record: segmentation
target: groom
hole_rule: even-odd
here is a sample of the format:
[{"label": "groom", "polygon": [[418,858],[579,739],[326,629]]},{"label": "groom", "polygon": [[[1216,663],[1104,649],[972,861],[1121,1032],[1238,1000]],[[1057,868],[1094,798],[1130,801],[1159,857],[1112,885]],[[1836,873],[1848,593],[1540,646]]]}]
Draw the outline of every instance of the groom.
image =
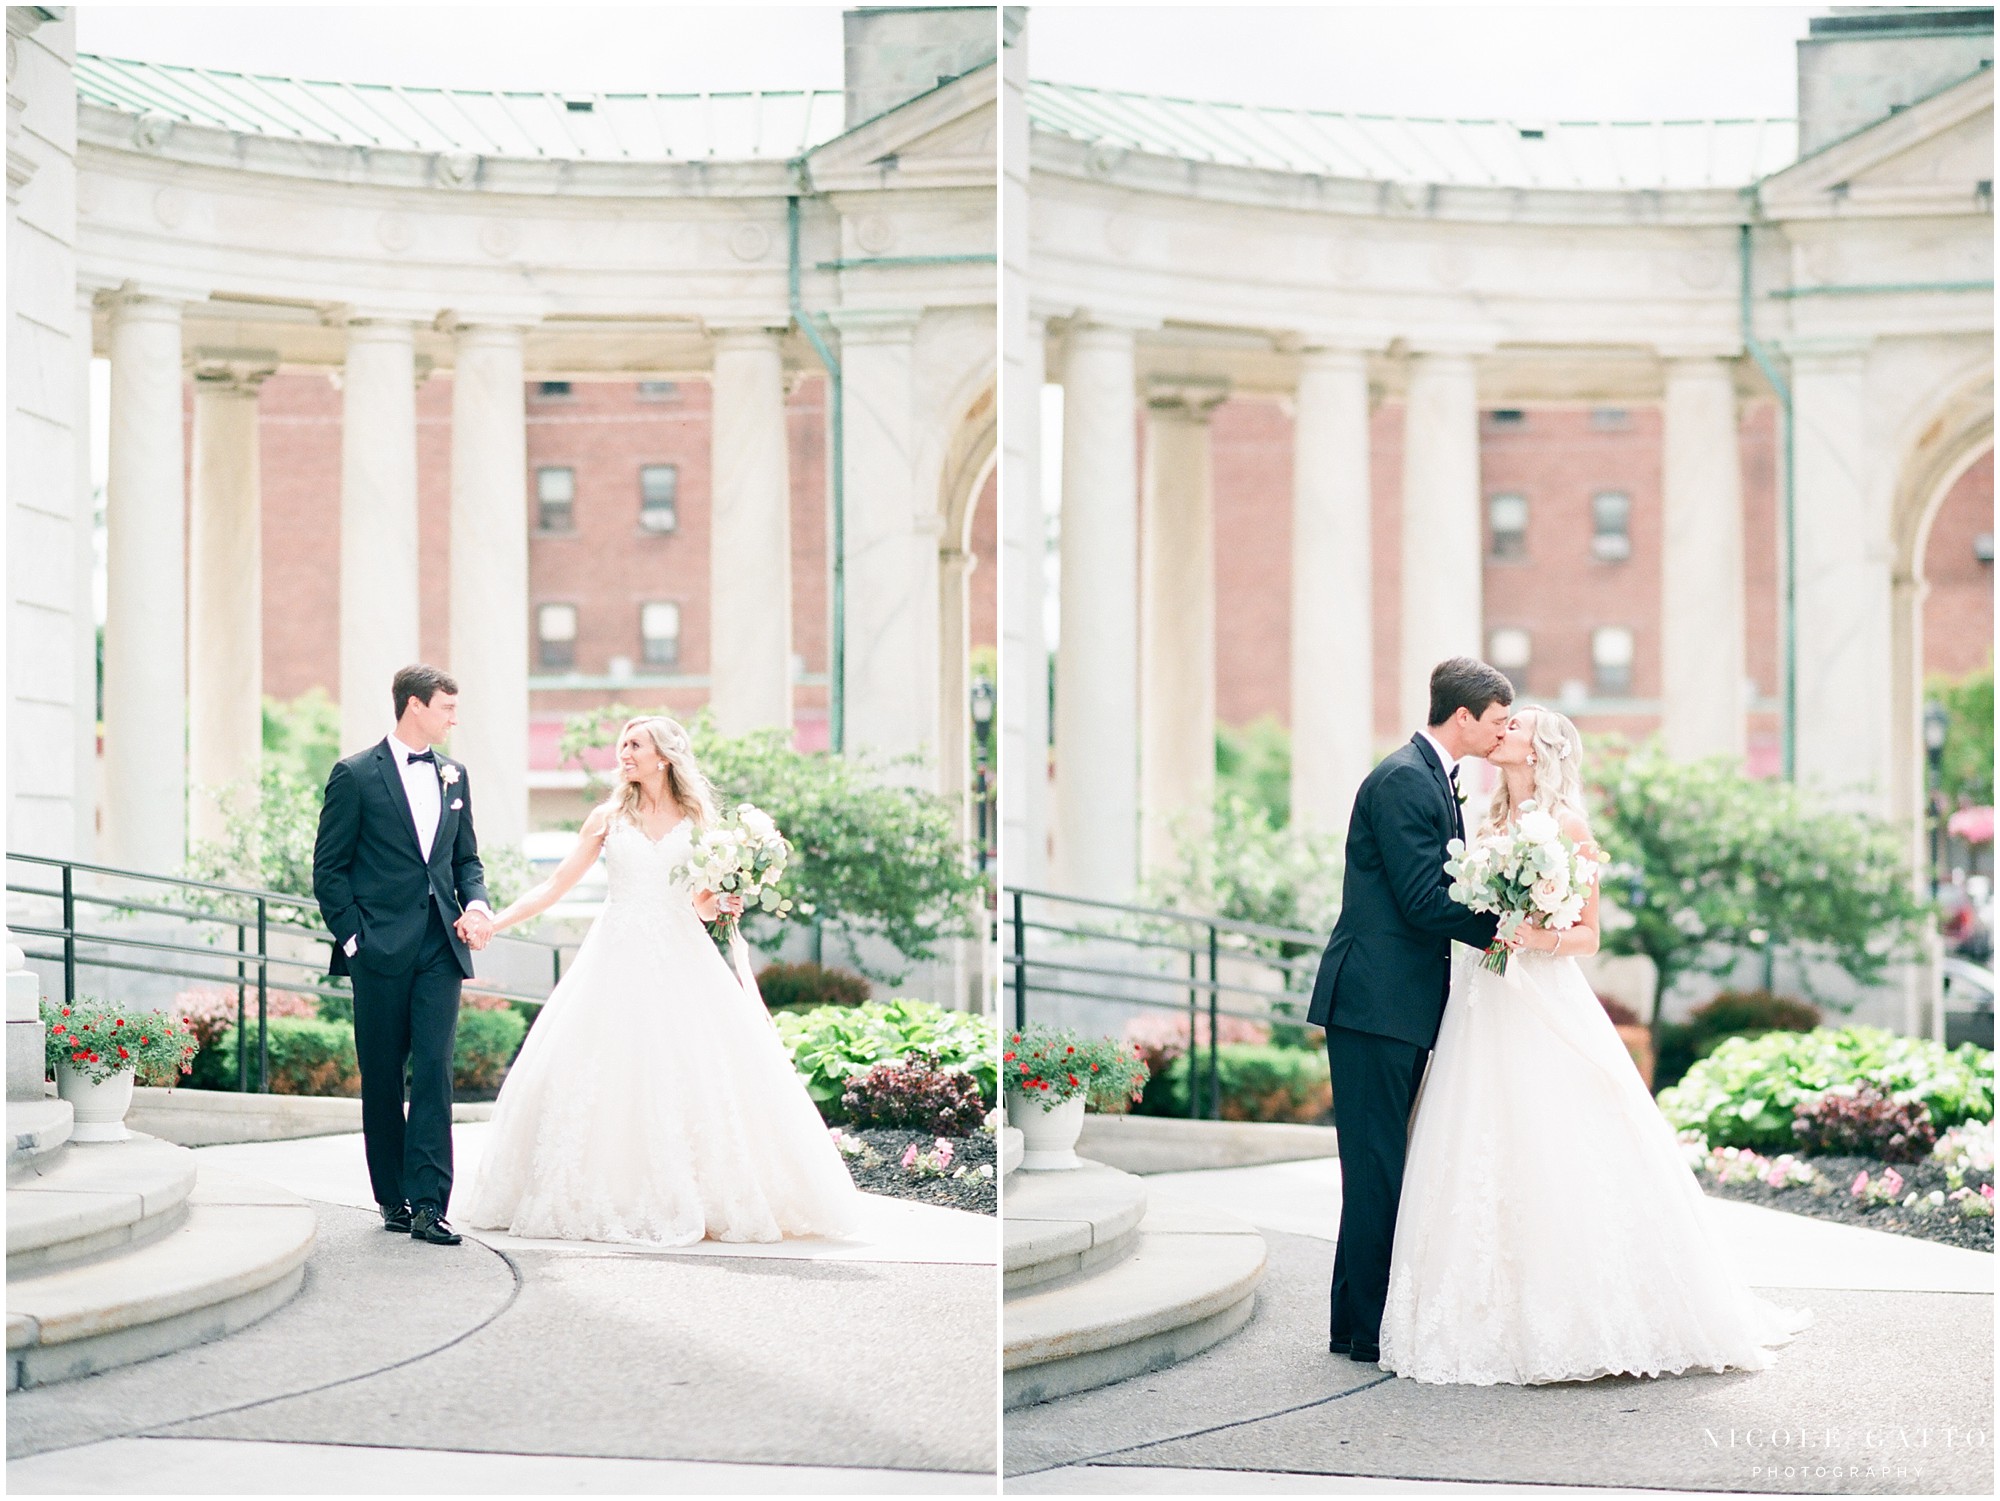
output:
[{"label": "groom", "polygon": [[1342,1186],[1342,1208],[1332,1285],[1330,1351],[1369,1364],[1377,1361],[1412,1106],[1441,1023],[1448,988],[1450,940],[1484,948],[1493,941],[1498,923],[1451,900],[1444,866],[1449,840],[1465,837],[1458,787],[1459,763],[1497,748],[1508,725],[1513,690],[1505,676],[1481,661],[1460,657],[1441,662],[1431,674],[1429,724],[1375,766],[1358,791],[1349,821],[1341,911],[1317,973],[1308,1019],[1326,1030]]},{"label": "groom", "polygon": [[[451,1107],[452,1061],[461,983],[474,974],[470,953],[491,938],[491,920],[464,766],[434,751],[455,726],[458,684],[434,666],[414,665],[398,671],[391,686],[396,728],[381,742],[334,764],[327,783],[314,851],[313,890],[334,944],[329,973],[351,976],[356,1050],[362,1078],[363,1130],[370,1176],[385,1228],[431,1244],[456,1246],[461,1240],[444,1219],[452,1178]],[[410,1077],[405,1117],[405,1070]]]}]

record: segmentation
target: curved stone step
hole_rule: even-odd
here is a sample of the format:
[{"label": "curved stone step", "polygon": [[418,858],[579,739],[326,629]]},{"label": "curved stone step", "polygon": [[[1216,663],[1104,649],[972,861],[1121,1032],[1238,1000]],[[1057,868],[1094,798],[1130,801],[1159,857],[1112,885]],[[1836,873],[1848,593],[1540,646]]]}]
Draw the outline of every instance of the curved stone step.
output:
[{"label": "curved stone step", "polygon": [[184,1148],[141,1135],[117,1143],[73,1144],[61,1154],[39,1158],[9,1184],[6,1197],[8,1278],[78,1261],[165,1235],[183,1218],[183,1208],[196,1182],[196,1156]]},{"label": "curved stone step", "polygon": [[1140,1178],[1087,1160],[1082,1167],[1065,1171],[1018,1173],[1006,1177],[1003,1218],[1003,1281],[1008,1294],[1106,1266],[1129,1252],[1146,1213],[1147,1191]]},{"label": "curved stone step", "polygon": [[51,1097],[38,1100],[10,1100],[6,1106],[8,1138],[8,1176],[10,1184],[21,1174],[33,1171],[36,1165],[60,1152],[68,1141],[73,1127],[73,1109],[67,1100]]},{"label": "curved stone step", "polygon": [[316,1229],[316,1217],[307,1202],[280,1188],[204,1168],[188,1201],[185,1222],[156,1241],[101,1259],[7,1280],[8,1389],[43,1385],[124,1365],[229,1334],[282,1305],[298,1290]]},{"label": "curved stone step", "polygon": [[1004,1309],[1005,1406],[1020,1407],[1123,1380],[1184,1360],[1229,1336],[1249,1320],[1265,1262],[1265,1243],[1256,1229],[1233,1217],[1170,1203],[1151,1209],[1129,1254],[1107,1268],[1007,1297]]}]

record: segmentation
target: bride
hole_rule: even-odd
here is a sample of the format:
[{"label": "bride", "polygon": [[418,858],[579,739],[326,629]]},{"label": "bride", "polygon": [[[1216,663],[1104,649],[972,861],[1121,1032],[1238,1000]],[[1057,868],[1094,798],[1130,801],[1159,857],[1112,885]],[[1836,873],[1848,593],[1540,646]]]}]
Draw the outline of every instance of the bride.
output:
[{"label": "bride", "polygon": [[723,912],[741,911],[739,899],[693,889],[671,873],[688,859],[694,834],[717,817],[713,793],[694,760],[687,731],[667,718],[628,721],[616,745],[620,786],[587,820],[576,848],[555,872],[493,919],[497,933],[556,903],[603,852],[610,880],[605,906],[530,1031],[498,1097],[487,1147],[465,1196],[466,1222],[520,1236],[671,1247],[701,1241],[758,1241],[849,1233],[859,1194],[780,1041],[740,955],[732,970],[702,924]]},{"label": "bride", "polygon": [[[1558,932],[1524,924],[1504,975],[1485,969],[1473,949],[1455,948],[1452,990],[1412,1128],[1380,1343],[1382,1367],[1424,1382],[1477,1384],[1579,1381],[1612,1374],[1653,1376],[1695,1370],[1762,1369],[1811,1316],[1773,1307],[1742,1284],[1714,1235],[1705,1197],[1604,1010],[1574,960],[1598,950],[1598,898],[1593,891],[1577,925]],[[1505,829],[1527,802],[1553,813],[1572,841],[1589,842],[1581,795],[1581,739],[1571,722],[1548,709],[1523,708],[1488,759],[1503,773],[1482,833]]]}]

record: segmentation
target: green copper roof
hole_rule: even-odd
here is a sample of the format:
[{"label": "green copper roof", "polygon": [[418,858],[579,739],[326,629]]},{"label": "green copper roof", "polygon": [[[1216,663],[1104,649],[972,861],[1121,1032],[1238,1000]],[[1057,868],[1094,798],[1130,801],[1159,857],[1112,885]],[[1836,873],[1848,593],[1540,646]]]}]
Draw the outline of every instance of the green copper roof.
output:
[{"label": "green copper roof", "polygon": [[845,99],[840,89],[680,95],[490,91],[366,84],[247,74],[80,54],[74,71],[81,101],[130,114],[266,137],[379,149],[552,160],[635,161],[732,161],[788,159],[841,134]]},{"label": "green copper roof", "polygon": [[1797,157],[1797,122],[1787,119],[1638,122],[1423,119],[1167,98],[1068,84],[1036,82],[1028,88],[1030,123],[1041,131],[1095,144],[1200,162],[1342,178],[1463,186],[1615,190],[1743,187],[1792,163]]}]

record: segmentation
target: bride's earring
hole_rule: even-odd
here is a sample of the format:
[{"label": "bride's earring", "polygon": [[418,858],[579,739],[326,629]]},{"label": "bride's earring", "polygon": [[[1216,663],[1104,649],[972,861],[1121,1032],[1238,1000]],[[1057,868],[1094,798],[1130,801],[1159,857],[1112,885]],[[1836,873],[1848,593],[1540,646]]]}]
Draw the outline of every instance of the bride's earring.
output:
[{"label": "bride's earring", "polygon": [[1527,764],[1532,766],[1537,764],[1537,758],[1531,753],[1527,758]]}]

